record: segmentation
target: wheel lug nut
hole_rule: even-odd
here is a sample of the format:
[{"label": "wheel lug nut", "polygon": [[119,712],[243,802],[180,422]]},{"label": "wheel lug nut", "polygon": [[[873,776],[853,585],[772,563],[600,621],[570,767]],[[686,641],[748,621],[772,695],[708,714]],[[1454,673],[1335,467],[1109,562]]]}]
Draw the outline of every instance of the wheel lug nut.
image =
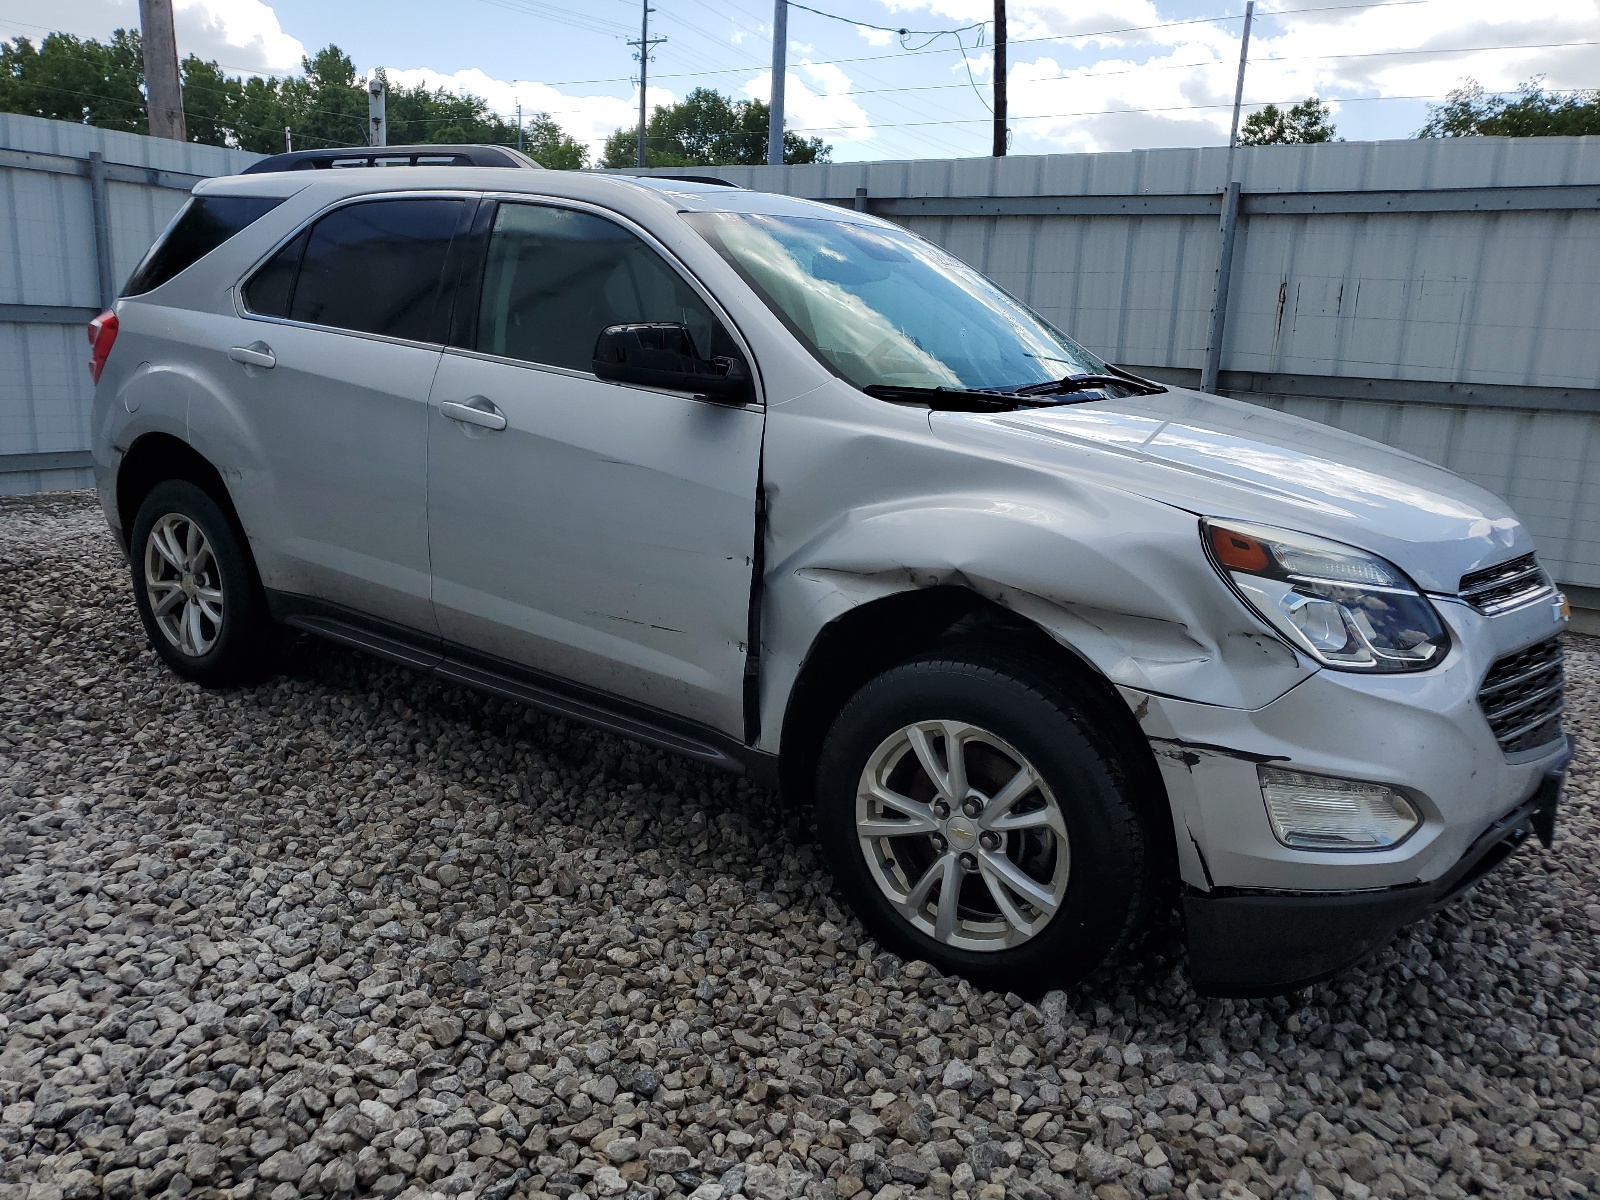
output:
[{"label": "wheel lug nut", "polygon": [[950,814],[950,808],[944,801],[940,800],[935,802],[932,807],[932,811],[937,818],[941,820],[947,819]]},{"label": "wheel lug nut", "polygon": [[975,799],[970,798],[963,803],[963,812],[970,818],[975,818],[981,814],[983,807],[981,803]]},{"label": "wheel lug nut", "polygon": [[960,865],[966,871],[971,872],[977,870],[977,860],[975,856],[970,853],[962,853],[959,858]]},{"label": "wheel lug nut", "polygon": [[945,851],[947,845],[946,840],[942,835],[934,834],[931,839],[934,849],[941,854]]},{"label": "wheel lug nut", "polygon": [[1000,842],[999,835],[993,832],[984,832],[980,838],[980,843],[984,849],[992,851],[998,849]]}]

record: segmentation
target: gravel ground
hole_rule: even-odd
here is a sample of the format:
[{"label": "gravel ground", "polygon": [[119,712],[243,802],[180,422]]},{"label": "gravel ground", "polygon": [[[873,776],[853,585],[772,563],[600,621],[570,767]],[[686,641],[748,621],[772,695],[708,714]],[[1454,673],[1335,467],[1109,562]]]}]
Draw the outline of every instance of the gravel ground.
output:
[{"label": "gravel ground", "polygon": [[1597,770],[1600,641],[1570,639],[1572,726],[1582,737],[1556,851],[1530,850],[1440,917],[1409,930],[1371,966],[1286,1000],[1225,1003],[1194,996],[1168,933],[1157,937],[1142,964],[1094,987],[1038,1000],[987,994],[881,952],[833,901],[800,815],[778,813],[769,795],[697,765],[325,646],[299,648],[283,677],[253,690],[209,694],[166,675],[144,645],[118,556],[88,495],[0,503],[0,1200],[102,1196],[590,1196],[845,1200],[1202,1197],[1588,1196],[1600,1191]]}]

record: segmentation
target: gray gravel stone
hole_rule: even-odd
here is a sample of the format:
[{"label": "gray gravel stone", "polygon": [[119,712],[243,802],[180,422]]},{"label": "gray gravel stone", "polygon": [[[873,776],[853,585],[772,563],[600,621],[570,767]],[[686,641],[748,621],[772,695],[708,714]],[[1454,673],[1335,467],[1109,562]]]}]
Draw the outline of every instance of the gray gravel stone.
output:
[{"label": "gray gravel stone", "polygon": [[315,643],[293,647],[284,674],[251,689],[205,693],[165,674],[143,643],[119,557],[87,495],[0,502],[0,1200],[163,1194],[233,1200],[364,1195],[731,1200],[1077,1200],[1462,1197],[1571,1200],[1600,1193],[1600,773],[1600,642],[1569,637],[1569,724],[1579,742],[1553,852],[1534,847],[1360,969],[1281,1001],[1203,1001],[1187,986],[1175,931],[1156,929],[1137,957],[1092,987],[1027,999],[987,993],[881,951],[833,900],[804,822],[748,783],[646,748]]}]

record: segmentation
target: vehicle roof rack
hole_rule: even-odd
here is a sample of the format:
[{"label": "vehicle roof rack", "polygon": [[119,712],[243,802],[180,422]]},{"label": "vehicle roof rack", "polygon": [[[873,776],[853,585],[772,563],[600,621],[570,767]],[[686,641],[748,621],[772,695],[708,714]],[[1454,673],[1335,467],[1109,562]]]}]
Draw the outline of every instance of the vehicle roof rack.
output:
[{"label": "vehicle roof rack", "polygon": [[663,179],[667,180],[733,188],[742,190],[740,185],[718,177],[705,175],[679,174],[661,175],[639,176],[645,178]]},{"label": "vehicle roof rack", "polygon": [[539,164],[521,152],[509,147],[489,145],[406,145],[378,147],[348,147],[292,151],[271,156],[251,164],[241,174],[271,173],[301,170],[399,166],[473,166],[541,169]]}]

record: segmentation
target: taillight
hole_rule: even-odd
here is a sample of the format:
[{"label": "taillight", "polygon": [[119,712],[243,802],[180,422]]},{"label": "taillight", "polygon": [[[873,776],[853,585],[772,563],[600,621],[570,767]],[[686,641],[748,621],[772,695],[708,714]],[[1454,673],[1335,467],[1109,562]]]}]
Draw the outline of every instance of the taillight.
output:
[{"label": "taillight", "polygon": [[106,310],[87,325],[87,333],[92,352],[89,365],[92,381],[98,383],[110,352],[117,336],[119,326],[118,319],[112,311]]}]

